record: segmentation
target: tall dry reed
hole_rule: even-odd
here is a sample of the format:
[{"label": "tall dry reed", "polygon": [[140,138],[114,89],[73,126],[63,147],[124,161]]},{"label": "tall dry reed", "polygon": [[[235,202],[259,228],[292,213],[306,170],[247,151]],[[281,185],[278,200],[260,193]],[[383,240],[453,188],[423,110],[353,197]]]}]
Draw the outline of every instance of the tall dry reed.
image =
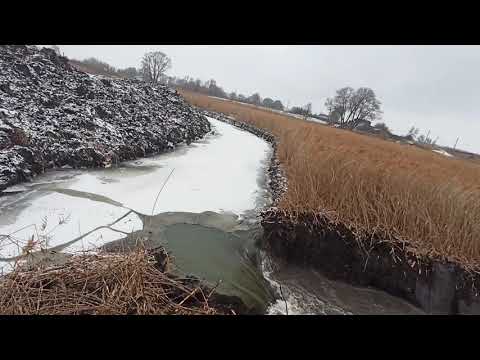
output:
[{"label": "tall dry reed", "polygon": [[196,106],[221,113],[232,115],[237,119],[267,130],[276,136],[278,143],[278,156],[286,172],[288,180],[288,189],[279,206],[292,212],[304,211],[330,214],[333,220],[342,222],[354,230],[360,238],[374,234],[386,240],[400,240],[408,242],[410,248],[420,254],[425,254],[457,261],[469,266],[476,267],[480,265],[480,165],[471,161],[448,158],[429,150],[313,123],[271,111],[229,101],[211,98],[205,95],[182,91],[187,101]]}]

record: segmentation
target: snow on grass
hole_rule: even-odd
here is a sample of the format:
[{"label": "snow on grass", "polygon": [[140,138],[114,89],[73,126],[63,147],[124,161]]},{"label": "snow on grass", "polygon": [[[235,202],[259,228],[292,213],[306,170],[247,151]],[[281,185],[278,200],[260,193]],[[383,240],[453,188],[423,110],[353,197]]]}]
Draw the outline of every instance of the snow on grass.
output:
[{"label": "snow on grass", "polygon": [[[0,234],[11,236],[0,238],[0,258],[7,258],[20,255],[22,250],[33,236],[34,240],[39,242],[35,247],[36,251],[40,248],[51,248],[65,243],[83,235],[96,228],[113,222],[129,211],[128,209],[95,200],[53,191],[34,191],[23,197],[18,196],[19,200],[1,209],[0,218]],[[100,246],[108,242],[125,237],[124,233],[106,229],[99,232],[97,231],[76,246],[69,248],[73,251],[78,251],[90,249],[95,246]],[[124,219],[112,228],[128,232],[143,228],[141,221],[136,214],[134,218]]]},{"label": "snow on grass", "polygon": [[444,150],[437,149],[439,150],[432,150],[433,152],[449,157],[453,157],[453,155],[449,153]]}]

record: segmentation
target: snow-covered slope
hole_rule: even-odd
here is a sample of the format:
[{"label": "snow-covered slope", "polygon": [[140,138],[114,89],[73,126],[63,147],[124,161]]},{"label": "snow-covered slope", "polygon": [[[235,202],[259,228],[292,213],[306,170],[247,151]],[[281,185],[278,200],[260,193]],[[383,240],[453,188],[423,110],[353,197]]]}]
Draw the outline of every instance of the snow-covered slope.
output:
[{"label": "snow-covered slope", "polygon": [[79,71],[70,66],[67,59],[56,55],[51,49],[39,49],[23,46],[0,46],[0,191],[13,184],[30,179],[34,175],[42,172],[47,168],[68,166],[75,167],[102,167],[120,161],[162,152],[173,148],[178,143],[194,141],[210,131],[209,122],[204,116],[190,106],[173,90],[161,85],[154,87],[136,80],[115,80],[93,76]]}]

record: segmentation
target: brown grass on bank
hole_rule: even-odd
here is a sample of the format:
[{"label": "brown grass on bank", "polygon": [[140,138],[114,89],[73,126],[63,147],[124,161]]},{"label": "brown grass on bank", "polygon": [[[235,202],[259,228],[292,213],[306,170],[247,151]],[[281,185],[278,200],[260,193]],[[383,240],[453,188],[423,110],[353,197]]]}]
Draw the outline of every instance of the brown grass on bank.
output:
[{"label": "brown grass on bank", "polygon": [[360,237],[376,234],[385,239],[406,241],[415,253],[450,259],[469,267],[480,267],[480,166],[474,162],[449,158],[431,151],[305,121],[274,112],[194,93],[181,91],[187,101],[196,106],[214,111],[232,115],[237,119],[267,130],[276,136],[278,143],[278,156],[286,172],[288,180],[288,190],[279,205],[282,209],[292,212],[310,212],[328,214],[332,220],[341,222],[353,229]]},{"label": "brown grass on bank", "polygon": [[217,310],[210,306],[208,302],[212,292],[189,279],[178,278],[161,269],[153,256],[145,250],[139,249],[128,253],[116,254],[77,255],[72,257],[63,265],[32,269],[18,268],[11,273],[0,278],[0,314],[28,315],[37,314],[57,315],[100,314],[106,315],[177,314],[198,314],[205,315],[216,314]]}]

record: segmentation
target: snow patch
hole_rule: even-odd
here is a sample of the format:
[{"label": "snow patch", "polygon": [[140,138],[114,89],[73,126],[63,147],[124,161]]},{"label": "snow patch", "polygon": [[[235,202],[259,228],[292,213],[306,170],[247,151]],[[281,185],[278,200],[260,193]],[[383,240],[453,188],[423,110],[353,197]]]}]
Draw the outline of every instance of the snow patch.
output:
[{"label": "snow patch", "polygon": [[453,157],[453,155],[449,153],[444,150],[432,150],[433,152],[449,157]]}]

